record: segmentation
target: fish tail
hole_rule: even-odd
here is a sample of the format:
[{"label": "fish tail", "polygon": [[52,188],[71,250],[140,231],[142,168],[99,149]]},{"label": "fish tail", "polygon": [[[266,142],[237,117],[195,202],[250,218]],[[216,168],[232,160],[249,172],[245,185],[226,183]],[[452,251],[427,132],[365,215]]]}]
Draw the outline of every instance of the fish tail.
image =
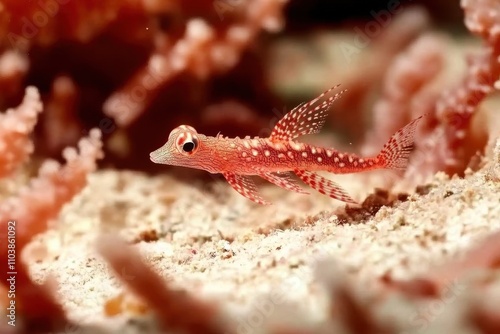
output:
[{"label": "fish tail", "polygon": [[410,154],[414,148],[414,137],[416,128],[418,123],[425,114],[415,119],[405,126],[397,131],[386,143],[377,157],[380,163],[384,168],[391,169],[397,169],[401,170],[407,167]]}]

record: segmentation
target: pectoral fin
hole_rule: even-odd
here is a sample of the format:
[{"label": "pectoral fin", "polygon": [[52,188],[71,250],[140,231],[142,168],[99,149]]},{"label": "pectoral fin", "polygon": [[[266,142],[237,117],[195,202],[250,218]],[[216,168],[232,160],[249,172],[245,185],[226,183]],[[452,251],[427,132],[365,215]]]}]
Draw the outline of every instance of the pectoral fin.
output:
[{"label": "pectoral fin", "polygon": [[268,205],[272,203],[267,201],[259,195],[257,187],[254,182],[249,176],[236,174],[230,172],[226,172],[222,174],[226,179],[229,184],[239,193],[245,197],[259,204]]}]

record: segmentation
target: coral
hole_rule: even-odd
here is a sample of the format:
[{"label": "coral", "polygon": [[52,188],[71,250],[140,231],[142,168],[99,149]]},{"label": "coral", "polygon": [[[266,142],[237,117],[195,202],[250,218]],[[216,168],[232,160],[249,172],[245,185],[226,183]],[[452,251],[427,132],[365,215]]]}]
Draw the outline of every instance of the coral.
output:
[{"label": "coral", "polygon": [[[81,134],[82,126],[77,118],[76,107],[78,96],[78,90],[74,81],[69,76],[59,76],[53,82],[51,94],[46,104],[45,109],[44,116],[42,120],[45,140],[47,150],[51,152],[58,152],[65,147],[77,141]],[[100,129],[104,132],[104,129]]]},{"label": "coral", "polygon": [[486,43],[497,52],[500,47],[500,35],[499,26],[500,18],[499,11],[500,11],[498,2],[494,0],[461,0],[461,5],[466,14],[465,23],[468,29],[472,32],[478,35],[485,40]]},{"label": "coral", "polygon": [[140,256],[129,246],[115,237],[102,237],[97,244],[100,252],[115,272],[125,284],[155,312],[165,331],[181,331],[185,333],[232,333],[233,331],[224,331],[224,325],[221,313],[214,305],[197,300],[186,293],[165,285],[163,279],[159,276],[143,262]]},{"label": "coral", "polygon": [[[80,3],[64,0],[40,2],[32,2],[28,4],[22,4],[14,0],[7,0],[2,3],[2,9],[0,16],[0,35],[4,37],[0,41],[0,46],[9,44],[16,50],[29,51],[35,44],[48,45],[55,43],[61,39],[72,39],[87,42],[117,20],[116,12],[120,10],[123,14],[140,13],[141,2],[136,0],[120,1],[115,0],[104,3],[97,1],[87,1]],[[137,20],[130,20],[135,24]]]},{"label": "coral", "polygon": [[493,156],[491,166],[485,176],[488,180],[497,181],[495,182],[500,182],[500,137],[499,140],[498,138],[494,147]]},{"label": "coral", "polygon": [[[380,145],[378,138],[386,137],[394,131],[394,127],[408,119],[423,113],[429,113],[431,117],[417,137],[417,148],[419,152],[407,174],[418,180],[429,176],[439,171],[445,171],[450,174],[463,173],[471,158],[476,152],[484,149],[485,143],[481,136],[472,135],[472,119],[482,101],[495,90],[495,85],[500,75],[500,51],[498,33],[500,26],[500,8],[496,1],[466,0],[461,3],[464,10],[466,27],[472,32],[482,37],[486,43],[480,53],[467,58],[467,71],[459,84],[441,93],[437,94],[437,88],[428,88],[440,69],[442,61],[441,48],[439,41],[431,42],[426,48],[413,48],[414,58],[405,64],[402,60],[393,64],[386,75],[385,92],[391,91],[391,85],[395,82],[392,96],[399,95],[399,100],[393,97],[387,102],[386,96],[375,107],[375,128],[364,144],[364,151],[373,152],[373,141]],[[405,84],[398,83],[398,78],[404,78]],[[405,77],[406,71],[415,75]]]},{"label": "coral", "polygon": [[394,133],[400,128],[419,115],[420,109],[412,110],[412,103],[424,85],[433,80],[442,69],[445,57],[443,47],[444,41],[442,37],[434,34],[427,34],[420,37],[409,46],[407,50],[395,58],[385,77],[383,87],[382,97],[378,100],[373,109],[374,116],[373,125],[376,130],[371,132],[367,136],[363,154],[368,156],[376,154],[385,143],[388,134]]},{"label": "coral", "polygon": [[462,279],[468,274],[478,269],[485,270],[493,270],[498,269],[500,261],[500,233],[494,233],[481,242],[475,249],[470,250],[464,259],[453,261],[440,268],[416,278],[406,281],[393,280],[388,276],[383,277],[384,282],[390,287],[400,290],[409,295],[423,297],[438,297],[441,291],[451,284],[456,280]]},{"label": "coral", "polygon": [[[276,334],[289,333],[309,333],[336,332],[343,329],[353,333],[397,333],[411,328],[406,324],[385,318],[379,312],[385,301],[396,300],[419,316],[419,307],[426,309],[425,305],[430,305],[434,302],[440,302],[442,295],[454,289],[451,293],[455,294],[463,291],[463,287],[458,282],[468,276],[474,285],[485,285],[480,276],[471,276],[472,269],[491,270],[497,269],[500,252],[499,244],[500,234],[496,233],[478,244],[477,248],[468,252],[464,260],[452,263],[405,282],[394,280],[387,276],[382,277],[382,288],[370,293],[355,285],[341,266],[330,258],[316,263],[316,278],[329,295],[329,307],[326,320],[316,324],[290,325],[290,319],[270,323],[264,328],[270,333]],[[181,331],[187,333],[237,333],[234,324],[223,319],[229,315],[222,314],[214,302],[199,300],[188,293],[179,291],[170,286],[145,264],[133,247],[124,243],[115,237],[105,236],[98,240],[98,249],[115,273],[134,295],[146,304],[150,311],[154,312],[164,331]],[[497,312],[483,305],[477,307],[475,303],[469,303],[466,307],[464,321],[479,328],[485,333],[496,333],[500,328]],[[450,331],[456,325],[448,323],[443,325]],[[139,306],[138,310],[141,315],[144,311],[144,306]],[[476,299],[480,292],[475,292]]]},{"label": "coral", "polygon": [[500,76],[500,6],[496,1],[472,0],[462,0],[461,4],[465,13],[465,24],[470,31],[484,39],[485,45],[481,53],[468,58],[468,70],[462,82],[456,87],[441,96],[436,105],[436,116],[445,126],[444,138],[446,142],[444,146],[447,150],[439,161],[444,161],[444,168],[450,168],[455,171],[463,166],[463,160],[467,158],[465,150],[473,139],[469,136],[471,120],[480,103],[492,92],[498,87],[498,80]]},{"label": "coral", "polygon": [[5,177],[14,171],[20,164],[24,163],[33,152],[34,148],[30,136],[38,120],[38,115],[42,110],[42,105],[37,89],[33,87],[26,88],[26,94],[21,105],[17,108],[7,110],[5,114],[0,114],[0,177]]},{"label": "coral", "polygon": [[347,282],[347,278],[337,264],[331,260],[317,263],[316,275],[326,288],[330,297],[330,304],[329,315],[331,319],[338,319],[345,323],[345,327],[349,329],[351,333],[386,333],[391,332],[387,326],[378,323],[374,315],[369,306],[359,300],[359,297],[351,290],[353,290]]},{"label": "coral", "polygon": [[[404,10],[400,15],[396,15],[390,25],[389,24],[375,40],[364,43],[369,43],[364,51],[369,55],[371,61],[366,62],[361,54],[358,61],[349,60],[348,65],[356,69],[337,79],[343,86],[348,88],[349,93],[336,103],[336,108],[339,112],[331,115],[339,122],[345,123],[351,136],[358,138],[364,134],[363,127],[358,126],[364,123],[368,101],[372,92],[378,90],[380,85],[394,79],[385,69],[402,57],[400,53],[411,44],[430,26],[430,19],[427,13],[423,8],[413,6]],[[350,45],[345,51],[351,55],[362,53],[360,48],[349,52],[354,46]],[[436,61],[431,56],[427,56],[426,61]],[[414,53],[418,52],[416,46],[412,48]],[[327,88],[332,83],[326,83]],[[423,55],[426,51],[420,51]],[[417,60],[424,63],[425,60]],[[430,71],[435,68],[432,65]],[[387,86],[386,90],[391,89]]]},{"label": "coral", "polygon": [[[240,9],[245,13],[243,19],[239,22],[234,24],[220,34],[203,20],[199,19],[193,19],[187,22],[184,36],[177,41],[173,45],[169,45],[167,36],[159,35],[156,48],[145,67],[139,70],[129,82],[120,90],[108,98],[104,105],[104,110],[107,115],[113,117],[120,126],[128,126],[148,107],[160,88],[180,72],[188,71],[200,78],[205,79],[214,72],[226,71],[235,66],[239,59],[241,54],[256,37],[261,28],[273,31],[279,30],[282,25],[280,15],[283,6],[287,0],[260,0],[243,2]],[[223,14],[234,9],[225,8],[219,12]],[[220,4],[224,6],[229,6],[221,1],[215,1],[215,5]],[[142,96],[138,100],[137,95]]]},{"label": "coral", "polygon": [[[0,257],[2,264],[1,281],[4,285],[15,271],[13,285],[14,286],[16,309],[24,318],[24,327],[28,329],[33,327],[47,330],[65,324],[65,316],[60,306],[53,300],[51,284],[38,285],[33,283],[28,273],[26,265],[21,259],[21,252],[34,236],[47,230],[49,221],[57,216],[63,206],[82,190],[86,183],[87,174],[96,169],[96,160],[102,158],[100,131],[94,128],[89,134],[88,138],[81,139],[79,143],[79,152],[71,147],[62,151],[67,163],[62,166],[55,161],[45,161],[39,169],[39,175],[26,186],[20,189],[19,193],[0,202],[0,227],[2,238]],[[33,149],[29,136],[37,120],[37,115],[43,110],[37,89],[29,86],[22,104],[16,109],[9,110],[0,120],[3,138],[1,142],[4,150],[2,157],[11,158],[2,165],[5,171],[11,172],[29,157]],[[10,286],[5,287],[8,291]]]},{"label": "coral", "polygon": [[88,138],[83,138],[79,143],[79,152],[73,148],[67,148],[62,152],[66,162],[62,167],[58,162],[52,160],[44,162],[40,168],[38,177],[30,181],[29,185],[19,191],[19,195],[5,200],[0,204],[0,219],[4,225],[8,220],[20,221],[24,231],[16,236],[18,245],[23,246],[35,235],[46,230],[48,221],[56,216],[64,204],[81,191],[86,183],[86,175],[97,168],[96,160],[102,158],[103,154],[101,150],[100,133],[99,129],[93,129],[89,134]]},{"label": "coral", "polygon": [[19,91],[22,90],[23,84],[23,79],[27,73],[29,66],[28,58],[24,55],[14,51],[13,49],[0,53],[0,89],[2,92],[2,96],[0,96],[0,105],[5,102],[6,97],[13,96]]},{"label": "coral", "polygon": [[[459,251],[469,249],[473,238],[497,227],[500,142],[491,124],[487,136],[492,149],[477,165],[478,171],[464,171],[473,153],[485,147],[482,128],[472,129],[479,105],[497,86],[500,72],[500,8],[496,0],[462,0],[467,29],[484,40],[479,54],[470,57],[465,75],[454,88],[439,77],[447,63],[445,52],[452,42],[433,32],[422,34],[431,24],[428,15],[421,8],[408,8],[395,18],[365,51],[370,58],[362,58],[341,82],[352,94],[339,101],[340,116],[356,135],[363,133],[365,105],[380,90],[381,98],[374,104],[374,131],[368,134],[364,148],[366,155],[376,152],[395,130],[422,113],[431,114],[417,135],[418,150],[406,180],[443,170],[449,174],[465,173],[465,178],[451,178],[443,172],[416,188],[416,194],[394,193],[383,187],[366,196],[366,189],[381,180],[375,177],[349,183],[359,197],[366,196],[360,207],[337,207],[326,199],[287,193],[268,187],[269,194],[279,200],[275,208],[252,207],[223,186],[189,187],[167,176],[157,177],[133,172],[101,171],[94,174],[99,159],[104,158],[102,136],[110,135],[107,148],[125,157],[149,165],[146,152],[169,134],[166,128],[184,120],[200,129],[232,135],[244,128],[246,134],[267,135],[269,107],[274,97],[265,84],[262,31],[275,32],[282,28],[285,0],[226,1],[201,1],[161,0],[83,1],[52,0],[22,4],[13,0],[0,3],[0,105],[6,108],[20,101],[20,91],[28,84],[22,103],[0,115],[0,176],[16,183],[18,174],[30,179],[34,163],[22,169],[34,151],[53,154],[63,149],[64,164],[44,159],[36,175],[26,185],[0,192],[0,304],[12,302],[6,298],[7,282],[14,265],[18,326],[14,332],[66,331],[78,308],[111,318],[115,325],[123,315],[126,326],[151,321],[162,333],[396,333],[415,330],[415,322],[427,332],[458,333],[460,330],[500,333],[500,314],[483,300],[498,292],[500,234],[497,231],[456,260]],[[48,259],[26,257],[28,247],[74,233],[72,241]],[[451,291],[463,298],[449,305],[453,318],[424,313]],[[272,296],[254,307],[235,311],[232,303],[244,304],[269,291]],[[335,259],[317,263],[316,274],[308,272],[310,258],[322,252]],[[273,298],[294,297],[292,311]],[[446,264],[428,269],[435,256],[447,260]],[[78,319],[79,333],[96,332]],[[127,235],[130,245],[121,236],[96,236],[103,232]],[[15,240],[16,263],[12,264],[12,240]],[[58,229],[50,229],[50,222],[59,219]],[[93,244],[104,262],[96,261]],[[284,280],[296,278],[296,285],[289,285]],[[82,193],[90,176],[91,188]],[[274,319],[284,308],[286,317]],[[67,146],[78,141],[78,150]]]},{"label": "coral", "polygon": [[[263,121],[259,116],[272,108],[271,101],[274,95],[265,84],[262,63],[254,47],[260,45],[262,32],[277,32],[283,25],[282,12],[287,0],[261,1],[146,1],[135,0],[102,2],[88,1],[82,3],[60,0],[38,1],[20,6],[17,1],[3,1],[0,13],[0,65],[9,64],[0,67],[1,109],[19,102],[23,85],[35,85],[41,90],[43,98],[49,100],[42,127],[36,130],[37,155],[56,157],[62,147],[75,144],[82,131],[111,122],[110,117],[123,129],[114,125],[104,132],[103,140],[110,143],[106,161],[129,168],[151,168],[150,164],[142,162],[142,146],[153,147],[164,141],[163,129],[175,126],[184,119],[192,118],[194,125],[203,125],[203,118],[208,118],[208,123],[219,122],[203,116],[205,107],[223,102],[229,97],[250,110],[253,116],[240,127],[239,131],[248,126],[250,130],[262,128]],[[61,91],[61,78],[66,78],[73,87],[70,92]],[[227,125],[231,121],[224,118],[218,130],[239,130]],[[69,131],[59,138],[61,127],[66,127]],[[141,148],[131,144],[143,141]]]}]

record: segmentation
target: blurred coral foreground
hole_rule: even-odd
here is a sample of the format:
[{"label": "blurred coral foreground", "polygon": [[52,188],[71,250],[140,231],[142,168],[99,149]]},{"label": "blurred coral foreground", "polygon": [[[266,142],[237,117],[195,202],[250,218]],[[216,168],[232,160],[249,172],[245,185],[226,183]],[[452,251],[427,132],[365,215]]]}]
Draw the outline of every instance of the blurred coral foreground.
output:
[{"label": "blurred coral foreground", "polygon": [[[399,1],[354,6],[366,16],[359,18],[336,16],[335,22],[313,24],[323,16],[322,8],[351,8],[348,2],[265,0],[140,1],[4,0],[0,5],[0,109],[0,176],[0,275],[1,333],[496,333],[500,333],[500,99],[500,1],[492,0],[440,1]],[[207,180],[205,174],[151,164],[147,154],[165,141],[171,128],[188,123],[207,135],[266,135],[287,110],[277,105],[295,105],[338,83],[349,91],[332,109],[328,126],[342,134],[337,136],[327,130],[309,140],[366,155],[374,154],[395,131],[424,112],[430,115],[418,131],[409,168],[401,175],[384,172],[338,176],[343,187],[363,204],[353,207],[315,193],[306,196],[261,184],[262,193],[276,205],[259,207],[216,180]],[[463,12],[463,19],[452,28],[437,24],[447,13]]]}]

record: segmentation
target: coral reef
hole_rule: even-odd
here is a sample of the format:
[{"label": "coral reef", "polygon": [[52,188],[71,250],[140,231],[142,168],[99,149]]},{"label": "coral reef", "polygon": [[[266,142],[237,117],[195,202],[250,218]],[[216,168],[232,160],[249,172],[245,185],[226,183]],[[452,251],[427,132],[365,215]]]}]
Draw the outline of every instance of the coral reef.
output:
[{"label": "coral reef", "polygon": [[470,31],[484,39],[485,44],[478,54],[467,57],[467,69],[461,83],[441,93],[442,87],[432,86],[433,80],[442,67],[444,55],[443,48],[444,41],[431,36],[417,40],[410,47],[407,56],[401,55],[399,60],[393,63],[386,75],[384,88],[386,97],[375,106],[375,126],[372,133],[366,140],[365,151],[372,154],[373,146],[380,146],[381,139],[393,133],[395,128],[406,123],[408,119],[426,113],[432,115],[432,119],[427,123],[427,129],[421,131],[417,143],[420,154],[409,173],[427,177],[439,171],[445,171],[451,175],[455,173],[463,173],[473,155],[478,151],[484,150],[485,143],[484,134],[473,133],[472,119],[482,101],[495,90],[495,86],[500,74],[500,53],[498,45],[498,30],[500,26],[500,9],[497,3],[488,1],[464,1],[460,2],[465,12],[465,24]]},{"label": "coral reef", "polygon": [[[113,1],[105,4],[89,1],[79,4],[72,1],[53,0],[25,5],[9,0],[2,4],[0,15],[0,69],[10,69],[0,72],[0,87],[4,87],[0,108],[16,104],[22,95],[22,84],[36,85],[51,104],[42,120],[44,130],[37,130],[37,153],[56,156],[62,147],[75,143],[79,136],[79,129],[88,130],[93,127],[101,127],[108,150],[105,160],[127,168],[152,168],[142,160],[142,147],[153,147],[165,140],[163,130],[187,121],[208,129],[214,123],[223,130],[243,134],[242,129],[257,131],[264,124],[259,116],[271,108],[275,97],[265,83],[259,51],[252,47],[258,43],[262,31],[271,33],[279,31],[283,25],[282,12],[287,0],[228,2],[224,0],[212,1]],[[225,102],[236,99],[243,106],[252,110],[251,117],[238,129],[231,124],[232,117],[212,120],[210,114],[205,115],[204,110],[211,105]],[[72,81],[72,92],[62,93],[59,88],[61,77]],[[59,137],[61,125],[66,126],[72,130]],[[60,94],[72,94],[64,99]],[[59,110],[67,110],[63,116]]]},{"label": "coral reef", "polygon": [[[286,93],[299,69],[286,62],[276,78],[265,71],[270,43],[266,32],[278,39],[287,15],[287,0],[225,1],[76,1],[52,0],[25,3],[9,0],[0,3],[0,106],[7,111],[0,114],[0,295],[2,313],[1,333],[240,333],[399,333],[403,332],[454,333],[500,333],[499,295],[500,231],[500,100],[495,95],[500,75],[500,4],[494,0],[461,0],[466,29],[480,39],[480,45],[451,37],[431,27],[431,18],[421,6],[379,11],[364,27],[380,24],[381,14],[390,19],[358,50],[342,48],[344,60],[352,63],[346,70],[330,69],[349,92],[337,106],[346,131],[362,142],[359,148],[365,154],[374,154],[393,132],[418,115],[430,114],[417,136],[417,150],[405,175],[393,177],[346,175],[346,189],[362,202],[360,207],[345,206],[317,194],[308,196],[263,186],[262,191],[274,199],[275,207],[257,207],[224,185],[191,177],[188,184],[168,175],[154,175],[115,168],[139,169],[148,163],[147,152],[165,140],[169,129],[180,122],[192,124],[201,132],[223,131],[224,135],[261,134],[269,129],[269,111],[279,101],[276,92]],[[314,84],[332,86],[331,77],[321,70]],[[356,40],[347,23],[337,34]],[[63,163],[51,159],[62,151]],[[367,116],[374,119],[366,132]],[[332,143],[320,136],[310,139]]]},{"label": "coral reef", "polygon": [[20,164],[24,163],[33,152],[34,148],[29,136],[33,130],[37,122],[38,115],[42,110],[42,106],[38,92],[34,87],[26,90],[26,95],[21,105],[15,110],[11,109],[7,110],[5,114],[0,115],[0,177],[6,177],[15,170]]},{"label": "coral reef", "polygon": [[[45,284],[41,286],[33,283],[27,271],[26,264],[20,260],[23,249],[37,235],[47,230],[50,220],[56,218],[62,207],[83,189],[86,184],[86,175],[96,169],[96,160],[102,157],[100,134],[99,129],[92,129],[88,137],[79,142],[79,152],[69,147],[62,152],[67,164],[61,166],[57,161],[45,161],[41,166],[37,177],[30,180],[28,185],[21,187],[18,193],[7,197],[3,193],[0,205],[0,227],[2,238],[0,257],[2,264],[1,280],[3,285],[8,282],[7,291],[13,291],[16,297],[12,299],[19,313],[23,315],[26,329],[51,329],[61,325],[65,319],[63,310],[54,300],[50,293],[49,285]],[[27,160],[33,149],[33,144],[29,137],[37,120],[37,116],[43,109],[37,89],[33,87],[28,87],[23,102],[17,109],[9,110],[0,119],[3,127],[0,146],[4,147],[2,168],[3,176],[11,174]],[[7,295],[4,289],[2,292]]]}]

